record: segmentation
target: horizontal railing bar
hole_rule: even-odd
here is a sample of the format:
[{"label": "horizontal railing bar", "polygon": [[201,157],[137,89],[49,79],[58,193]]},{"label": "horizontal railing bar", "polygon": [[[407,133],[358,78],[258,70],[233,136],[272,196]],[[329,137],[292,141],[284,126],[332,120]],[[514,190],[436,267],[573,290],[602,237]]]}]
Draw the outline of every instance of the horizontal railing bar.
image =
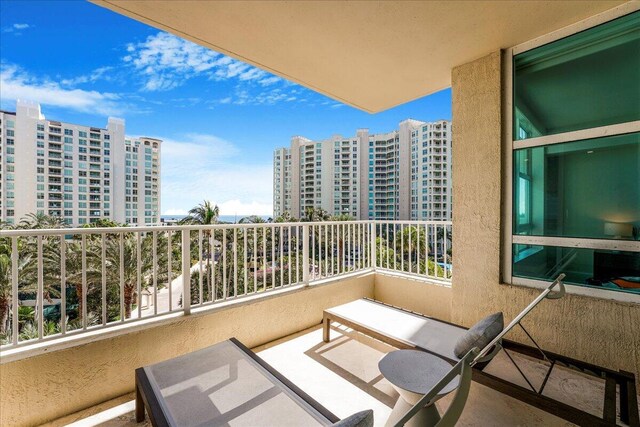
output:
[{"label": "horizontal railing bar", "polygon": [[375,269],[377,273],[388,274],[403,276],[411,277],[412,279],[419,278],[425,282],[441,284],[451,286],[452,279],[440,276],[421,274],[413,272],[403,271],[398,269],[379,267]]},{"label": "horizontal railing bar", "polygon": [[[452,221],[447,221],[425,220],[388,220],[390,221],[382,220],[371,220],[367,221],[357,221],[362,222],[367,224],[371,223],[378,224],[393,224],[414,225],[452,225]],[[344,223],[343,221],[339,223]]]},{"label": "horizontal railing bar", "polygon": [[314,225],[367,224],[373,223],[377,224],[430,225],[452,225],[452,221],[438,221],[402,220],[387,221],[381,220],[356,220],[352,221],[330,221],[308,222],[293,222],[279,223],[275,222],[267,223],[233,224],[188,225],[166,226],[151,226],[117,227],[75,228],[43,229],[24,229],[0,230],[0,237],[11,237],[15,236],[22,237],[30,236],[61,235],[71,234],[75,235],[90,234],[99,234],[104,233],[108,234],[131,233],[136,233],[190,230],[217,230],[239,228],[243,229],[264,228],[272,228],[281,226],[302,227],[306,225]]}]

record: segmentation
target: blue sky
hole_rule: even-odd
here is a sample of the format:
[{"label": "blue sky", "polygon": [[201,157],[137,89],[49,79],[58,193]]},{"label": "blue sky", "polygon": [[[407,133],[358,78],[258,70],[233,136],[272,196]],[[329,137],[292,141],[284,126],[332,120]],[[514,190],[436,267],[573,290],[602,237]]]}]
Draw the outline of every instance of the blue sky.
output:
[{"label": "blue sky", "polygon": [[28,1],[0,0],[0,108],[14,111],[16,98],[39,101],[46,118],[92,126],[105,126],[108,116],[125,118],[127,136],[155,136],[164,140],[162,159],[162,213],[179,215],[204,199],[218,203],[223,215],[268,214],[272,213],[272,154],[275,147],[288,146],[291,135],[302,135],[312,139],[324,139],[334,134],[353,135],[356,128],[369,128],[371,132],[386,132],[396,128],[401,119],[411,118],[428,121],[451,118],[451,92],[446,90],[374,115],[355,109],[248,65],[84,1]]}]

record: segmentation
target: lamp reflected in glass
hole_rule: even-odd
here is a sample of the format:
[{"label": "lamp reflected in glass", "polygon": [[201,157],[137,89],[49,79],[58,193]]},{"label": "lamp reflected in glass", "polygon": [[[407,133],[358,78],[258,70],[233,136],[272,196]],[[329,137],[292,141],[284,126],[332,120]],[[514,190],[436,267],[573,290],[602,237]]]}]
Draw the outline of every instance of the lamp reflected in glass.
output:
[{"label": "lamp reflected in glass", "polygon": [[614,239],[630,238],[633,234],[633,225],[626,223],[620,223],[606,222],[604,225],[604,234],[608,236],[613,236]]}]

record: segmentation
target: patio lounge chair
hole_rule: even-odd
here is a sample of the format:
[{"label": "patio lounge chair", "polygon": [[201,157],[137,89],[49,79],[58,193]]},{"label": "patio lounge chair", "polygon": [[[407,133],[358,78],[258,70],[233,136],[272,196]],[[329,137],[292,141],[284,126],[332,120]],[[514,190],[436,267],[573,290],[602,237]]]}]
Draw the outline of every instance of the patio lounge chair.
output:
[{"label": "patio lounge chair", "polygon": [[234,337],[207,348],[136,370],[136,422],[144,421],[146,409],[153,426],[282,426],[312,426],[369,427],[373,426],[373,412],[369,410],[360,412],[341,420],[293,384]]},{"label": "patio lounge chair", "polygon": [[[565,276],[561,274],[525,308],[487,345],[478,354],[471,363],[473,370],[473,380],[552,414],[579,425],[615,425],[617,412],[621,415],[619,420],[630,425],[640,425],[636,389],[635,377],[632,373],[612,370],[543,350],[522,325],[522,321],[543,299],[559,299],[566,293],[562,281]],[[414,349],[429,353],[456,365],[461,359],[455,352],[456,344],[467,332],[467,328],[370,299],[362,299],[325,310],[323,317],[323,340],[329,343],[331,322],[335,322],[401,349]],[[605,380],[605,391],[602,418],[595,415],[544,395],[544,388],[555,366],[573,369]],[[483,371],[489,362],[500,350],[504,351],[529,386],[525,387]],[[545,361],[549,368],[539,389],[535,387],[516,363],[509,352],[515,352]],[[505,335],[516,326],[521,327],[534,346],[529,346],[504,339]],[[617,387],[620,391],[619,406],[616,397]]]},{"label": "patio lounge chair", "polygon": [[[330,323],[334,321],[361,332],[365,332],[369,335],[400,348],[418,348],[443,358],[453,363],[457,363],[460,359],[454,352],[457,341],[465,335],[468,329],[461,326],[398,308],[373,300],[364,298],[326,310],[323,315],[323,340],[329,343]],[[493,341],[491,348],[484,348],[479,356],[484,362],[488,362],[497,352],[496,348],[501,346],[502,337],[514,327],[545,298],[554,299],[560,298],[564,295],[565,291],[562,281],[564,274],[562,274],[527,306],[515,319],[504,328],[502,333]],[[552,292],[555,286],[560,289],[556,292]]]}]

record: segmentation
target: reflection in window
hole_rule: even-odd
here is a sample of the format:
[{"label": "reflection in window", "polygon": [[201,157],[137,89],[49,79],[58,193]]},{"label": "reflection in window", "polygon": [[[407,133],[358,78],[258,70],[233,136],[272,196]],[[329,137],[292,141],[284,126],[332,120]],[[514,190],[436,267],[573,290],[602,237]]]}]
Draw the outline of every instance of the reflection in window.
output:
[{"label": "reflection in window", "polygon": [[514,257],[513,274],[520,277],[550,281],[563,272],[567,275],[565,282],[572,284],[577,284],[596,288],[620,291],[640,294],[640,253],[636,252],[603,250],[594,249],[525,245],[515,244],[513,250],[514,254],[519,254]]},{"label": "reflection in window", "polygon": [[624,135],[516,150],[514,154],[514,233],[524,235],[634,240],[633,230],[640,227],[640,133]]},{"label": "reflection in window", "polygon": [[640,11],[628,15],[560,40],[539,47],[515,56],[513,64],[514,72],[514,93],[513,132],[515,141],[534,137],[640,120],[640,29]]},{"label": "reflection in window", "polygon": [[[545,281],[553,280],[559,273],[566,273],[568,283],[640,294],[640,135],[637,122],[640,118],[640,10],[603,24],[513,56],[513,120],[512,232],[517,243],[512,246],[512,276]],[[582,130],[580,141],[576,135],[566,133]],[[528,140],[526,145],[517,141]],[[625,251],[613,250],[623,247]]]}]

